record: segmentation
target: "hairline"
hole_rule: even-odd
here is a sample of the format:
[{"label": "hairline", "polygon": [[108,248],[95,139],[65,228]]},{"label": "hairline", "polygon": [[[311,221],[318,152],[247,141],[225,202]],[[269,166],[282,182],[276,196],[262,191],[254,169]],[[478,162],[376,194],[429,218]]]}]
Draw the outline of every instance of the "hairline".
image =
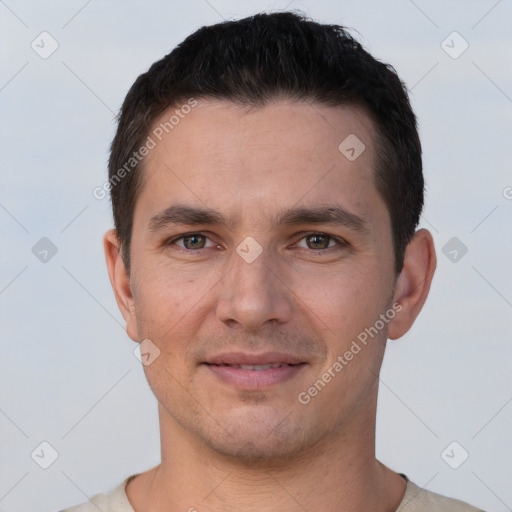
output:
[{"label": "hairline", "polygon": [[[350,106],[359,108],[370,122],[373,147],[372,171],[373,183],[386,208],[388,214],[391,232],[395,272],[398,273],[398,267],[401,267],[402,255],[397,254],[395,246],[395,229],[393,216],[387,201],[381,190],[381,183],[380,172],[385,171],[391,160],[396,160],[395,149],[386,136],[377,119],[363,99],[356,98],[343,101],[331,102],[306,95],[300,96],[281,92],[270,94],[261,100],[255,100],[244,95],[232,98],[222,96],[218,97],[212,94],[194,95],[194,100],[205,100],[209,103],[235,106],[241,108],[245,114],[262,109],[270,104],[282,101],[307,104],[315,103],[322,106],[334,108]],[[130,232],[128,236],[126,247],[122,244],[121,253],[128,273],[131,266],[131,259],[130,254],[135,212],[137,201],[145,184],[144,175],[145,164],[148,158],[144,157],[142,161],[133,169],[133,202],[131,211]],[[144,132],[132,147],[139,147],[152,132],[156,124],[170,109],[177,108],[187,99],[187,95],[181,93],[175,99],[156,111]],[[387,154],[391,149],[392,155]]]}]

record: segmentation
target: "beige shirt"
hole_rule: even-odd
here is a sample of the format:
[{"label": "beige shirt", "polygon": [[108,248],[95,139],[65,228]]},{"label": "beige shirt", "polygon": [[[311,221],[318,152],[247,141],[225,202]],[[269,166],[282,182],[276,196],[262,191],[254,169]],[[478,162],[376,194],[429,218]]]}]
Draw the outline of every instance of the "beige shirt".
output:
[{"label": "beige shirt", "polygon": [[[406,478],[407,482],[405,495],[396,512],[484,512],[459,500],[448,498],[432,492],[423,489],[414,484],[405,475],[401,475]],[[129,501],[125,491],[127,482],[136,475],[132,475],[126,479],[111,491],[93,496],[89,502],[66,509],[60,512],[135,512]]]}]

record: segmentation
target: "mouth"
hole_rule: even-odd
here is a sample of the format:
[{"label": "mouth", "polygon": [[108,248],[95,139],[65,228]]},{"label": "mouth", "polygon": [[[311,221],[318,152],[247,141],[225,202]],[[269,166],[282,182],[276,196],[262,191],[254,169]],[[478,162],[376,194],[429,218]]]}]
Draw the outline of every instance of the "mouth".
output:
[{"label": "mouth", "polygon": [[215,355],[209,358],[204,362],[207,364],[221,366],[249,366],[253,367],[266,366],[293,365],[305,362],[305,358],[283,352],[271,351],[266,352],[257,353],[235,352],[226,352]]},{"label": "mouth", "polygon": [[[228,367],[238,369],[256,371],[261,371],[268,370],[276,368],[291,366],[295,366],[297,365],[286,363],[273,363],[271,364],[257,364],[253,365],[245,364],[225,364],[215,365],[213,366]],[[306,364],[304,363],[297,363],[300,364]],[[210,363],[205,363],[208,364]]]},{"label": "mouth", "polygon": [[260,390],[286,382],[296,377],[307,364],[307,363],[295,357],[283,355],[277,355],[263,354],[258,356],[241,354],[225,354],[212,359],[208,362],[203,363],[210,372],[218,379],[239,389],[248,390]]}]

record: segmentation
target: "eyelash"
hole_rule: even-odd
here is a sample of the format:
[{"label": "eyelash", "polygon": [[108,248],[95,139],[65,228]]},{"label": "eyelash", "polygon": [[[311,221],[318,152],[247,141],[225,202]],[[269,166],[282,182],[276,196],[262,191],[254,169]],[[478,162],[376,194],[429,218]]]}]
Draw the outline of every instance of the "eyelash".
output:
[{"label": "eyelash", "polygon": [[[332,247],[328,247],[324,249],[315,249],[305,248],[314,253],[328,252],[333,249],[345,247],[349,246],[349,243],[345,240],[341,238],[333,236],[323,232],[309,232],[302,235],[301,237],[294,245],[309,237],[318,236],[327,237],[329,240],[329,245],[331,241],[335,241],[337,245]],[[171,246],[187,237],[200,236],[205,238],[213,242],[206,234],[199,232],[192,232],[183,234],[178,237],[175,237],[165,241],[164,246]],[[198,249],[185,249],[187,248],[176,246],[181,250],[189,253],[202,251],[213,247],[206,247]]]}]

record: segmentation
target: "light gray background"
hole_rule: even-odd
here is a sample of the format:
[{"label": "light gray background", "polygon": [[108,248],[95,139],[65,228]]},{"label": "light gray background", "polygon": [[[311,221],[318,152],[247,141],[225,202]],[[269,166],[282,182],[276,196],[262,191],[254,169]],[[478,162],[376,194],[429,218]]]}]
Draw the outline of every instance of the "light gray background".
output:
[{"label": "light gray background", "polygon": [[[340,23],[357,30],[356,36],[374,56],[393,64],[410,89],[423,141],[427,199],[422,225],[431,229],[437,245],[439,263],[428,303],[412,330],[401,340],[389,343],[383,369],[378,415],[377,450],[380,460],[428,489],[466,500],[491,512],[512,510],[512,371],[511,317],[512,309],[511,237],[512,203],[511,142],[512,124],[512,1],[457,1],[398,0],[393,2],[363,1],[262,1],[194,0],[177,2],[91,1],[47,2],[0,0],[1,69],[0,74],[2,184],[0,194],[2,246],[0,266],[0,295],[2,342],[0,365],[0,511],[55,511],[113,487],[130,474],[148,469],[160,461],[156,403],[133,351],[136,345],[127,337],[109,285],[101,245],[101,234],[112,225],[108,200],[95,200],[91,191],[105,182],[108,148],[115,129],[114,116],[134,79],[197,27],[266,10],[300,9],[320,21]],[[30,46],[41,31],[47,31],[60,43],[56,53],[43,60]],[[449,467],[440,454],[454,440],[469,452],[469,457],[457,470]],[[45,440],[58,451],[58,459],[46,470],[35,463],[30,454]],[[447,54],[441,43],[456,30],[470,46],[456,60]],[[31,249],[45,235],[59,248],[57,254],[43,264]],[[467,246],[468,252],[454,264],[441,249],[454,236]],[[446,42],[458,54],[464,42],[451,35]]]}]

